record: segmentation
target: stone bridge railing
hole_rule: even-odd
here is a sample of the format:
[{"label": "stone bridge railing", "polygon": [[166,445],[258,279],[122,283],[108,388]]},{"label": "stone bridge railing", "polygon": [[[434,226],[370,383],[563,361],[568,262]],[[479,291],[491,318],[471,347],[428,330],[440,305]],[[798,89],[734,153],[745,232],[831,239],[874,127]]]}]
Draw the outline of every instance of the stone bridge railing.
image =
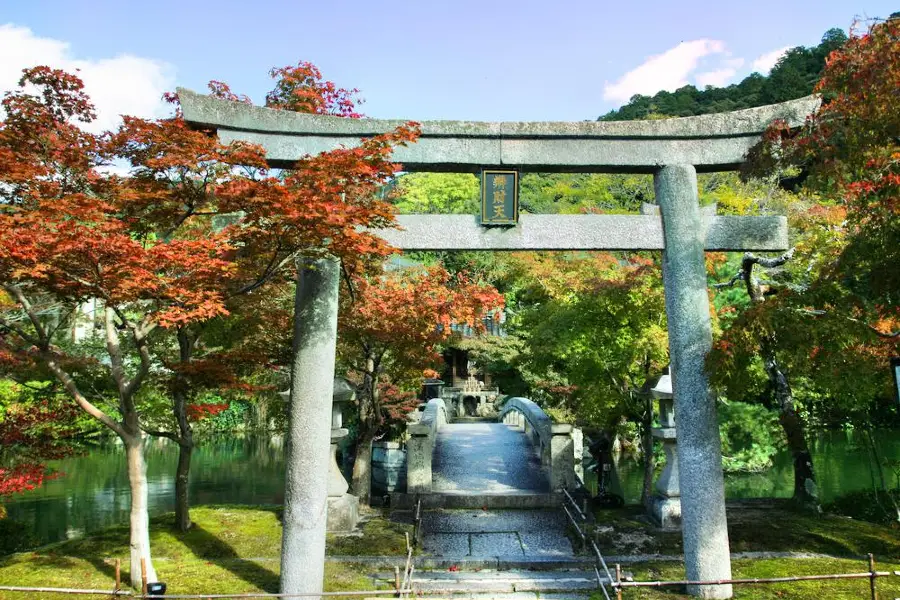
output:
[{"label": "stone bridge railing", "polygon": [[443,399],[435,398],[428,401],[421,417],[418,422],[409,424],[406,429],[410,436],[407,445],[407,493],[411,494],[422,493],[430,493],[432,489],[432,458],[436,434],[440,427],[447,423],[447,411]]},{"label": "stone bridge railing", "polygon": [[537,449],[543,466],[548,469],[551,490],[556,491],[564,488],[573,489],[576,485],[575,462],[575,450],[573,440],[573,425],[553,423],[549,416],[534,402],[525,398],[514,397],[506,400],[500,410],[499,419],[506,424],[522,428]]}]

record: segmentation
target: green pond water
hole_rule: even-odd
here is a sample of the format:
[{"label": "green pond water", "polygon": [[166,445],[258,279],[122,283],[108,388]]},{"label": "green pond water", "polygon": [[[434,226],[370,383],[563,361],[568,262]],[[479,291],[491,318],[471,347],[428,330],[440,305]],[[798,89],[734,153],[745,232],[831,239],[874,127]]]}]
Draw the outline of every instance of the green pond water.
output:
[{"label": "green pond water", "polygon": [[[92,449],[87,455],[60,461],[54,464],[64,475],[31,492],[14,496],[5,503],[11,518],[28,523],[39,540],[46,543],[83,535],[111,525],[128,524],[129,496],[124,453],[119,445],[111,443]],[[194,452],[190,488],[192,504],[279,504],[283,502],[284,451],[282,438],[229,436],[209,439]],[[828,432],[820,435],[813,442],[814,459],[819,481],[821,499],[826,502],[843,493],[870,487],[872,475],[865,447],[855,442],[853,435],[842,432]],[[159,514],[173,510],[174,482],[177,448],[168,440],[150,440],[147,447],[150,514]],[[726,476],[726,494],[729,499],[764,497],[789,497],[792,492],[792,469],[789,455],[779,454],[773,468],[763,473]],[[640,495],[642,476],[640,463],[621,457],[615,471],[626,502],[638,502]],[[900,460],[900,431],[882,431],[877,436],[879,449],[885,459]]]}]

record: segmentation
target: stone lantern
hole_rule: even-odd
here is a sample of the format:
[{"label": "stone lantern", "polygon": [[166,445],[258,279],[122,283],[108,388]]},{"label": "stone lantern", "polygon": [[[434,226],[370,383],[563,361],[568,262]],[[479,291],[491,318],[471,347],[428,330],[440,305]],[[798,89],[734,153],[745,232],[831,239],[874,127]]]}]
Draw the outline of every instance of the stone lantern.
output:
[{"label": "stone lantern", "polygon": [[[343,425],[343,407],[355,398],[354,388],[344,378],[335,378],[332,402],[332,410],[330,460],[327,488],[327,504],[328,508],[327,521],[327,530],[334,532],[350,531],[354,529],[358,520],[359,501],[357,497],[348,493],[349,485],[342,473],[337,461],[337,450],[339,441],[347,436],[349,432]],[[290,398],[290,392],[281,392],[281,396],[288,402]]]},{"label": "stone lantern", "polygon": [[651,515],[663,529],[678,529],[681,525],[681,513],[676,432],[674,413],[674,397],[671,377],[667,370],[650,392],[659,400],[659,415],[660,427],[652,429],[652,436],[662,442],[666,460],[666,464],[656,483],[656,492],[651,499]]},{"label": "stone lantern", "polygon": [[343,407],[355,398],[354,388],[344,378],[335,378],[332,405],[332,419],[330,459],[330,466],[327,489],[328,497],[328,508],[327,527],[329,531],[349,531],[354,529],[358,520],[358,498],[348,493],[349,486],[340,469],[337,460],[337,452],[338,442],[348,435],[349,431],[342,427],[342,419]]}]

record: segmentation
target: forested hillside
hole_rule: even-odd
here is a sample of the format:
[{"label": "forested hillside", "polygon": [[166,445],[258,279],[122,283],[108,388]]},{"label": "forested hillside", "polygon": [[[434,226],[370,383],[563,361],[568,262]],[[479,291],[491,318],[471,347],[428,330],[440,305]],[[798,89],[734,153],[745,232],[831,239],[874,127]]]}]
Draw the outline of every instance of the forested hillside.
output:
[{"label": "forested hillside", "polygon": [[724,87],[707,86],[703,91],[692,85],[687,85],[673,92],[661,91],[651,97],[640,95],[634,95],[627,104],[598,118],[602,121],[611,121],[644,119],[661,116],[678,117],[723,112],[781,102],[801,97],[811,93],[823,70],[827,56],[847,41],[847,35],[840,28],[831,28],[824,34],[819,45],[812,47],[797,46],[787,51],[774,66],[768,76],[754,72],[739,83]]}]

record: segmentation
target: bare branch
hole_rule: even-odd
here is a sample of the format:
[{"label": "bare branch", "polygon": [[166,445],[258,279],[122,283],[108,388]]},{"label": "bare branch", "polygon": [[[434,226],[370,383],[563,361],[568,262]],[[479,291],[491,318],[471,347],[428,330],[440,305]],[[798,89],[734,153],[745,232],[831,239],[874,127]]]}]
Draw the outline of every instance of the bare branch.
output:
[{"label": "bare branch", "polygon": [[127,386],[126,381],[126,375],[124,367],[118,331],[115,322],[115,313],[112,307],[108,305],[104,309],[105,319],[106,344],[111,363],[111,375],[117,387],[120,397],[123,398]]},{"label": "bare branch", "polygon": [[288,255],[280,261],[277,261],[278,253],[277,248],[271,260],[257,280],[239,289],[235,292],[229,294],[229,298],[251,292],[259,288],[271,279],[274,274],[281,270],[288,263],[294,261],[301,252],[295,252]]},{"label": "bare branch", "polygon": [[49,339],[38,314],[20,287],[10,284],[4,284],[3,287],[22,307],[28,316],[38,336],[39,344],[34,344],[45,350],[49,348]]},{"label": "bare branch", "polygon": [[736,282],[743,280],[744,275],[744,271],[741,269],[736,272],[734,276],[727,282],[715,284],[714,283],[713,288],[717,289],[733,287]]},{"label": "bare branch", "polygon": [[178,437],[172,432],[152,430],[142,427],[141,428],[142,431],[147,434],[154,437],[159,437],[169,439],[177,443],[179,442]]},{"label": "bare branch", "polygon": [[787,262],[792,258],[796,248],[792,248],[779,257],[770,258],[757,256],[750,253],[746,253],[741,264],[757,264],[766,268],[772,268],[784,265]]},{"label": "bare branch", "polygon": [[40,346],[40,343],[38,339],[30,335],[22,328],[10,321],[0,318],[0,329],[4,328],[14,332],[25,341],[34,346]]},{"label": "bare branch", "polygon": [[123,438],[128,435],[122,426],[89,401],[80,391],[74,381],[65,370],[61,368],[54,356],[46,352],[43,355],[44,360],[48,367],[62,384],[81,408],[90,415],[98,420]]}]

